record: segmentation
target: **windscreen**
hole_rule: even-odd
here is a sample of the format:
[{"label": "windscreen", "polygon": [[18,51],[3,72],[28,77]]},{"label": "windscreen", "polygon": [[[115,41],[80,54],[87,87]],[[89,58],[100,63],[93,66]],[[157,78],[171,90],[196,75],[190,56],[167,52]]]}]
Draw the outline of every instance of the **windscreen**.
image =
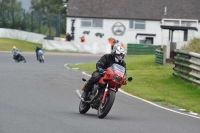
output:
[{"label": "windscreen", "polygon": [[119,76],[122,77],[124,76],[125,72],[125,68],[123,66],[116,64],[114,64],[112,65],[114,73]]}]

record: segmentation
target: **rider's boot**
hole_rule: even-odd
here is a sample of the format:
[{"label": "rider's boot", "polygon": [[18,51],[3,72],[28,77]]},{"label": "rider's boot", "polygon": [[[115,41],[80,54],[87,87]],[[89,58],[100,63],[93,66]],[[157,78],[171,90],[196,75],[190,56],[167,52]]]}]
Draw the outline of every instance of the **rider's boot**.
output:
[{"label": "rider's boot", "polygon": [[88,92],[86,92],[84,91],[81,96],[86,102],[88,96]]}]

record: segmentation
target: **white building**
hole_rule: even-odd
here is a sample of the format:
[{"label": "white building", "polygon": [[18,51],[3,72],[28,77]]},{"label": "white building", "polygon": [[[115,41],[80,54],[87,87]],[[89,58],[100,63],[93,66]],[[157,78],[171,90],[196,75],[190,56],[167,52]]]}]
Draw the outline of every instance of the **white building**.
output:
[{"label": "white building", "polygon": [[[170,41],[177,42],[177,47],[180,47],[191,38],[196,37],[200,37],[200,31],[199,33],[200,26],[198,21],[200,20],[200,12],[199,8],[200,4],[200,0],[156,0],[152,1],[146,0],[68,0],[67,21],[67,32],[72,33],[73,35],[72,26],[72,20],[75,20],[73,26],[75,27],[74,32],[74,41],[80,41],[80,36],[84,36],[88,42],[101,43],[108,43],[108,39],[112,37],[122,42],[127,43],[142,43],[158,45],[167,45]],[[103,34],[102,38],[94,34],[99,33]],[[89,31],[89,34],[84,34],[84,31]],[[168,31],[173,31],[173,37],[171,37],[171,32]]]}]

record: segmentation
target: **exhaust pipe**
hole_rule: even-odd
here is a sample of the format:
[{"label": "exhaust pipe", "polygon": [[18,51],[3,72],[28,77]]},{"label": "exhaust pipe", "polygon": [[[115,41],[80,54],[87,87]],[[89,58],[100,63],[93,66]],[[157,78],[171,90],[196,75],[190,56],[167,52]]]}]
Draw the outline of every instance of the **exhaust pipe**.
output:
[{"label": "exhaust pipe", "polygon": [[79,90],[76,90],[75,93],[77,95],[80,100],[84,101],[84,100],[81,96],[81,94]]},{"label": "exhaust pipe", "polygon": [[81,101],[85,102],[90,104],[96,97],[98,94],[98,89],[94,97],[91,101],[85,101],[81,96],[81,94],[79,90],[76,90],[75,93]]}]

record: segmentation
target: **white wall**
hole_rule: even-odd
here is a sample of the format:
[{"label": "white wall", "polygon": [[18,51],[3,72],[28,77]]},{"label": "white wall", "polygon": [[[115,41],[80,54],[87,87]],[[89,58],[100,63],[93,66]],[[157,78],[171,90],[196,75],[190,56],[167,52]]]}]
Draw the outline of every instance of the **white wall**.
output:
[{"label": "white wall", "polygon": [[110,45],[109,44],[105,45],[107,44],[95,43],[91,43],[87,42],[83,43],[75,41],[69,41],[71,42],[65,41],[48,40],[44,40],[43,43],[43,49],[50,50],[55,50],[64,51],[68,52],[66,51],[78,52],[82,52],[96,54],[102,54],[111,53]]},{"label": "white wall", "polygon": [[[163,30],[160,28],[161,22],[159,21],[146,21],[146,29],[144,30],[138,30],[130,29],[129,26],[129,20],[111,19],[104,19],[103,22],[103,28],[96,28],[90,27],[92,28],[87,28],[81,27],[81,19],[79,18],[74,18],[68,17],[67,20],[67,32],[71,33],[72,21],[70,20],[75,19],[74,28],[75,26],[75,39],[76,41],[80,41],[80,37],[84,35],[85,36],[87,41],[91,42],[95,42],[108,43],[108,38],[112,37],[120,41],[121,42],[134,43],[138,43],[138,42],[135,37],[137,33],[153,34],[157,34],[156,35],[154,38],[154,45],[167,45],[169,38],[169,30]],[[117,22],[121,22],[126,28],[126,30],[123,36],[118,36],[114,35],[112,31],[112,26]],[[183,40],[183,31],[175,31],[174,34],[173,39],[174,41],[172,42],[182,42]],[[200,37],[200,36],[199,32],[191,31],[189,31],[188,39],[190,39],[196,36],[196,37]],[[96,32],[103,33],[104,35],[102,38],[94,36]],[[90,33],[89,35],[83,34],[84,31],[90,31]],[[200,30],[200,26],[199,24],[199,28]]]},{"label": "white wall", "polygon": [[[79,18],[69,18],[71,17],[67,18],[67,32],[71,33],[72,21],[70,20],[75,19],[74,28],[75,26],[75,40],[80,41],[80,37],[84,35],[85,36],[87,41],[93,42],[101,42],[108,43],[108,38],[112,37],[120,41],[120,42],[137,43],[137,41],[135,37],[137,33],[156,34],[155,41],[154,39],[154,44],[156,44],[160,45],[161,43],[162,42],[158,39],[161,37],[161,30],[159,26],[156,26],[161,22],[151,21],[146,21],[146,30],[137,30],[129,29],[129,20],[125,20],[109,19],[104,19],[103,22],[103,28],[99,28],[89,27],[90,28],[81,27],[81,19]],[[113,25],[117,22],[121,22],[126,28],[126,30],[123,36],[117,36],[113,34],[112,29]],[[96,33],[99,33],[97,32],[105,34],[104,35],[102,38],[98,37],[95,36]],[[84,31],[90,31],[90,33],[89,35],[83,34]]]},{"label": "white wall", "polygon": [[46,40],[44,39],[45,35],[29,32],[19,30],[9,29],[0,28],[0,38],[8,38],[22,40],[29,42],[31,42],[38,43],[43,45],[43,49],[50,50],[68,51],[75,52],[83,52],[95,54],[101,54],[109,53],[111,52],[110,45],[108,44],[100,43],[96,43],[88,42],[82,43],[79,41],[73,41],[69,42],[62,38],[53,38],[56,40]]},{"label": "white wall", "polygon": [[29,32],[18,30],[12,29],[0,28],[0,37],[3,38],[10,38],[14,39],[23,40],[29,42],[37,43],[42,44],[43,42],[43,38],[47,36],[45,35],[44,35],[36,33]]}]

